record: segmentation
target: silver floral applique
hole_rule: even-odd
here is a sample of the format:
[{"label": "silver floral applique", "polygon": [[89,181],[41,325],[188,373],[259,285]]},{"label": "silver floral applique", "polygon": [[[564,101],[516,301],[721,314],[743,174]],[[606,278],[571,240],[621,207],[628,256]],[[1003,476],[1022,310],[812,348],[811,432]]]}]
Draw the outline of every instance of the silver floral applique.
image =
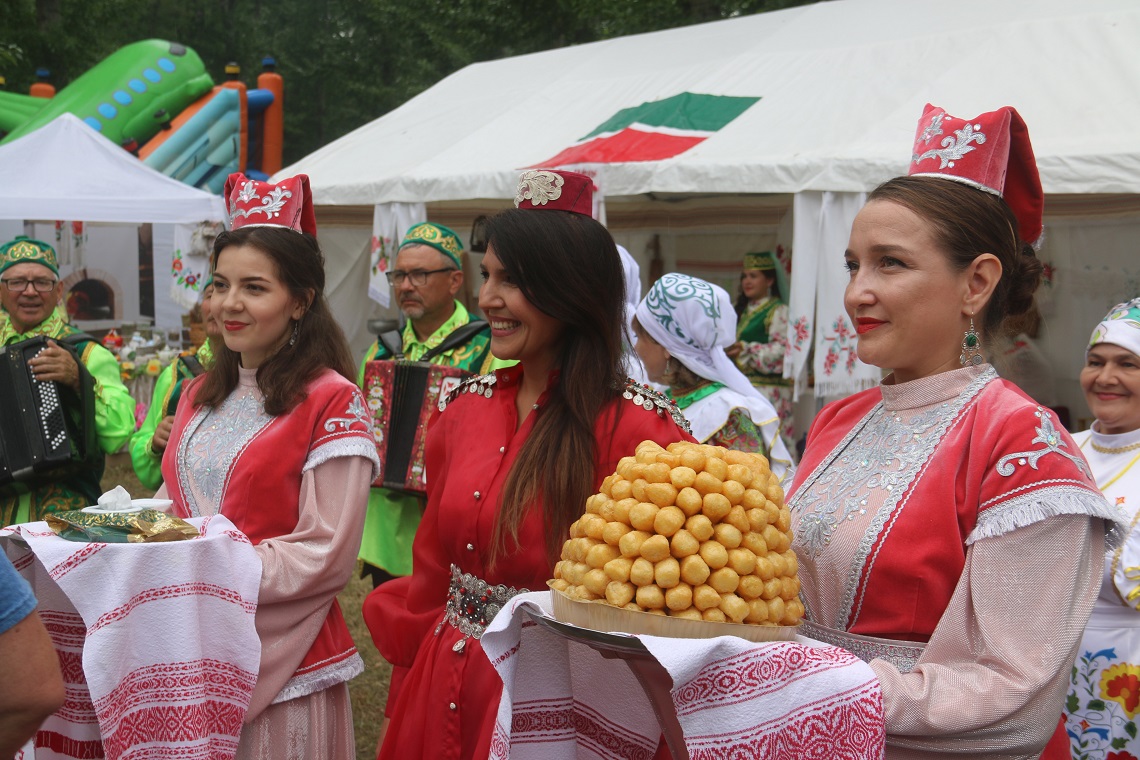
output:
[{"label": "silver floral applique", "polygon": [[517,208],[524,200],[530,200],[535,207],[545,205],[550,201],[556,200],[561,196],[565,178],[554,172],[542,170],[530,170],[521,175],[514,202]]},{"label": "silver floral applique", "polygon": [[325,422],[324,429],[328,432],[333,432],[337,430],[338,426],[345,431],[351,430],[353,425],[360,424],[367,430],[371,427],[371,420],[360,394],[354,394],[346,410],[345,417],[332,417]]},{"label": "silver floral applique", "polygon": [[1082,457],[1061,450],[1068,447],[1061,434],[1054,425],[1050,414],[1046,413],[1043,407],[1038,406],[1035,414],[1042,422],[1036,428],[1037,436],[1031,440],[1031,444],[1042,443],[1044,448],[1010,454],[1002,457],[995,468],[999,474],[1007,477],[1013,475],[1017,466],[1027,465],[1036,471],[1039,459],[1049,454],[1058,454],[1072,461],[1083,474],[1091,476],[1087,465]]},{"label": "silver floral applique", "polygon": [[942,125],[943,121],[946,117],[946,113],[937,113],[932,119],[930,123],[923,130],[920,137],[920,142],[927,143],[934,137],[943,134]]},{"label": "silver floral applique", "polygon": [[954,131],[954,136],[945,138],[941,141],[942,149],[932,149],[920,154],[912,154],[912,162],[917,163],[928,158],[940,158],[940,169],[954,166],[954,161],[961,158],[976,148],[970,143],[985,144],[986,136],[980,130],[981,126],[967,123],[962,129]]}]

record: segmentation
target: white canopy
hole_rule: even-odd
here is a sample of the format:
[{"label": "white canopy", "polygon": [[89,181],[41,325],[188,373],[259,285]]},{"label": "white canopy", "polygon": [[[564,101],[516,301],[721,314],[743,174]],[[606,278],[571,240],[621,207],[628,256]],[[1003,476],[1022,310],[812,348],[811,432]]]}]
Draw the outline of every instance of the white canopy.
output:
[{"label": "white canopy", "polygon": [[226,211],[220,197],[189,186],[157,172],[105,138],[71,114],[64,114],[45,126],[0,148],[0,219],[80,220],[87,222],[137,223],[189,223],[224,220]]},{"label": "white canopy", "polygon": [[803,191],[864,191],[904,171],[917,120],[928,100],[964,118],[1005,105],[1015,105],[1028,124],[1046,193],[1140,193],[1140,100],[1133,96],[1140,81],[1140,5],[1133,0],[960,0],[952,4],[920,0],[835,0],[808,6],[554,50],[467,66],[392,112],[328,145],[279,173],[308,173],[318,206],[512,197],[519,169],[545,161],[582,138],[618,111],[685,92],[761,98],[740,116],[696,147],[667,160],[610,164],[605,170],[603,190],[608,197],[654,192],[701,193],[793,193]]}]

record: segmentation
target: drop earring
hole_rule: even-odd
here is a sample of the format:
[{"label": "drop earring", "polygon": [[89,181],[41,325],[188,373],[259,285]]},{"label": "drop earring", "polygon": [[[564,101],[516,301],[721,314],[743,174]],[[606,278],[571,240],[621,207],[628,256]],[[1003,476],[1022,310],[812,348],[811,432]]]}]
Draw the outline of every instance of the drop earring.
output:
[{"label": "drop earring", "polygon": [[962,366],[980,366],[985,360],[981,353],[981,345],[980,338],[975,329],[973,319],[971,314],[969,328],[965,333],[962,343],[962,353],[960,357],[960,362]]},{"label": "drop earring", "polygon": [[294,327],[290,338],[287,344],[291,347],[294,346],[298,338],[299,330],[299,321],[294,323]]}]

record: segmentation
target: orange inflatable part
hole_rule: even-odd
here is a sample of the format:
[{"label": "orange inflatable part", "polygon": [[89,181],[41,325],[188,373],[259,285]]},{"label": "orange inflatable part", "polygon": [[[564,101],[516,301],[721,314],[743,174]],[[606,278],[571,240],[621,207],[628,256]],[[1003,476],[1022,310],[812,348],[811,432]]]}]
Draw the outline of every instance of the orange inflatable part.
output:
[{"label": "orange inflatable part", "polygon": [[244,172],[248,166],[248,104],[247,95],[248,89],[244,83],[239,81],[226,81],[221,87],[239,90],[240,96],[240,158],[239,163],[240,171]]},{"label": "orange inflatable part", "polygon": [[29,90],[29,94],[34,97],[49,99],[53,98],[56,93],[56,88],[50,83],[38,81],[32,84]]},{"label": "orange inflatable part", "polygon": [[260,74],[257,81],[258,88],[267,90],[273,93],[274,99],[272,104],[266,108],[263,114],[261,171],[270,177],[282,169],[283,141],[283,77],[275,72],[266,71]]}]

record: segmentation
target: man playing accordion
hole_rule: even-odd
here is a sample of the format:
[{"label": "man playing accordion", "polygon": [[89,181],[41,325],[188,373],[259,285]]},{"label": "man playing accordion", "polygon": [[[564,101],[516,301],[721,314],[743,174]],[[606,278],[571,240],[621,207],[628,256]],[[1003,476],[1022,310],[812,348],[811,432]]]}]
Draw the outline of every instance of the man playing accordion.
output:
[{"label": "man playing accordion", "polygon": [[[462,244],[456,233],[446,226],[425,222],[411,226],[397,251],[393,269],[386,273],[400,309],[407,319],[402,332],[384,334],[369,347],[359,371],[358,384],[364,386],[365,366],[368,362],[396,358],[445,365],[481,375],[515,363],[496,360],[490,349],[490,329],[486,322],[473,323],[465,306],[455,298],[463,287]],[[412,542],[424,508],[424,499],[418,494],[373,487],[370,492],[360,556],[375,585],[393,577],[409,575],[412,569]]]},{"label": "man playing accordion", "polygon": [[[61,304],[62,288],[54,249],[46,243],[21,236],[0,248],[0,306],[4,313],[0,319],[0,346],[10,346],[40,336],[48,338],[47,347],[27,361],[28,375],[37,382],[51,381],[60,385],[65,408],[69,396],[81,397],[89,385],[93,392],[93,409],[75,421],[81,426],[94,426],[99,452],[78,469],[72,467],[58,477],[44,476],[31,481],[16,481],[0,486],[0,525],[40,520],[48,513],[77,509],[97,502],[104,465],[103,452],[113,453],[127,441],[134,429],[134,403],[121,380],[119,364],[111,352],[69,324]],[[12,398],[0,398],[0,416],[23,414]],[[5,441],[5,446],[18,446],[17,441]]]}]

